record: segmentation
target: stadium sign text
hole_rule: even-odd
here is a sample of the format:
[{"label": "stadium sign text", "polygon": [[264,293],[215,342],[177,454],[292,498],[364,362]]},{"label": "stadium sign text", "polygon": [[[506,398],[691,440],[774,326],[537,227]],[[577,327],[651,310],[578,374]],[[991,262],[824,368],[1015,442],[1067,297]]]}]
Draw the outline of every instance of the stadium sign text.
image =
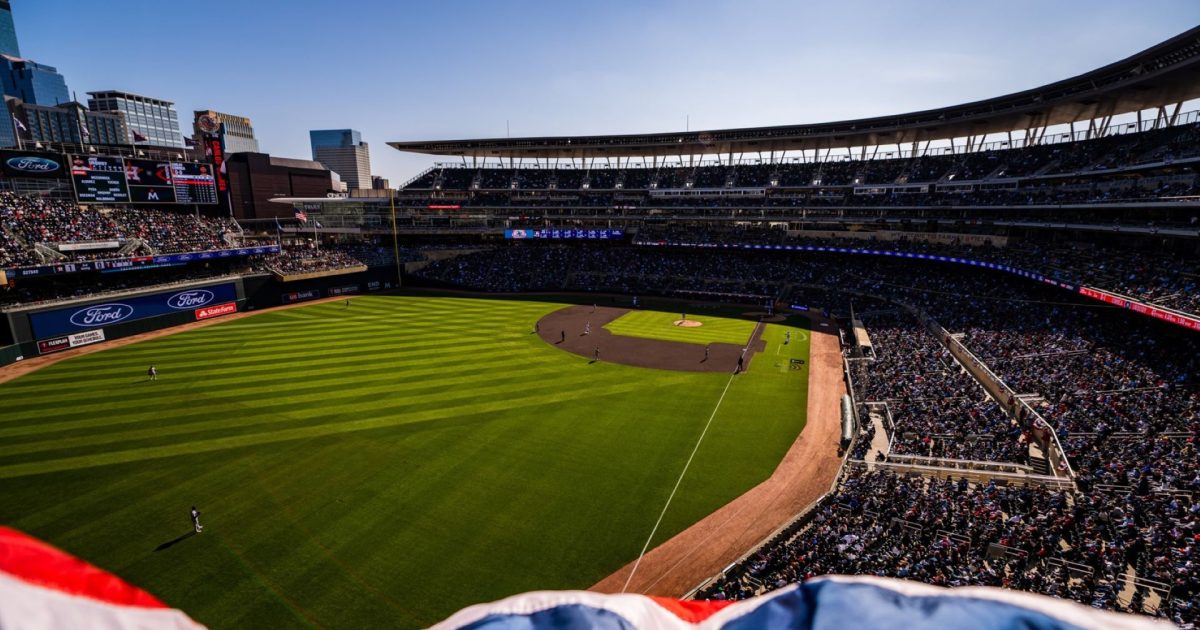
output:
[{"label": "stadium sign text", "polygon": [[38,341],[38,353],[43,355],[61,351],[68,349],[100,342],[105,340],[104,329],[96,329],[89,331]]},{"label": "stadium sign text", "polygon": [[59,170],[61,167],[59,163],[53,160],[46,158],[30,156],[19,156],[10,158],[6,161],[6,165],[11,169],[22,172],[37,173],[51,173]]},{"label": "stadium sign text", "polygon": [[237,308],[236,303],[229,302],[195,310],[195,317],[197,321],[230,314],[237,312]]},{"label": "stadium sign text", "polygon": [[177,293],[168,298],[167,303],[170,308],[181,310],[193,309],[205,306],[214,300],[214,292],[206,290],[190,290]]},{"label": "stadium sign text", "polygon": [[85,327],[101,326],[121,321],[131,316],[135,309],[125,304],[113,303],[86,307],[75,312],[70,318],[70,322],[76,326]]}]

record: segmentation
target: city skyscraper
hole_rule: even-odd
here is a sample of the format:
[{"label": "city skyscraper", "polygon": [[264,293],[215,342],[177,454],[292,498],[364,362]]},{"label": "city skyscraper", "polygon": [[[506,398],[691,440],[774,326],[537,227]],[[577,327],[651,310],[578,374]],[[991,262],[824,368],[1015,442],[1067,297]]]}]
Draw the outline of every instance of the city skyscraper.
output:
[{"label": "city skyscraper", "polygon": [[12,14],[11,3],[7,0],[0,0],[0,55],[5,55],[19,58],[21,56],[18,43],[15,26]]},{"label": "city skyscraper", "polygon": [[313,159],[339,175],[349,189],[370,189],[372,185],[368,143],[362,142],[360,132],[352,129],[338,129],[334,130],[310,130],[310,141]]},{"label": "city skyscraper", "polygon": [[0,54],[0,82],[4,95],[14,97],[31,104],[45,106],[54,106],[68,103],[72,100],[64,78],[54,67],[28,60]]},{"label": "city skyscraper", "polygon": [[89,92],[89,106],[93,111],[108,112],[120,111],[124,114],[129,133],[129,143],[152,146],[171,147],[184,147],[177,114],[173,102],[119,91]]},{"label": "city skyscraper", "polygon": [[[199,145],[203,135],[217,135],[221,137],[225,154],[248,152],[258,153],[260,150],[250,118],[220,112],[213,110],[194,110],[193,135]],[[217,131],[211,131],[215,127]]]}]

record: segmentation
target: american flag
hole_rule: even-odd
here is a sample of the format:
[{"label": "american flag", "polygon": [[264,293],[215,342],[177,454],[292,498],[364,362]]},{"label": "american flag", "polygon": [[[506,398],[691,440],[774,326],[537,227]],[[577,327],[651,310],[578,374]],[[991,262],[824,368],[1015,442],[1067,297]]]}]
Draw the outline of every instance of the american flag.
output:
[{"label": "american flag", "polygon": [[298,220],[303,223],[307,223],[307,216],[305,212],[301,210],[297,209],[294,216]]}]

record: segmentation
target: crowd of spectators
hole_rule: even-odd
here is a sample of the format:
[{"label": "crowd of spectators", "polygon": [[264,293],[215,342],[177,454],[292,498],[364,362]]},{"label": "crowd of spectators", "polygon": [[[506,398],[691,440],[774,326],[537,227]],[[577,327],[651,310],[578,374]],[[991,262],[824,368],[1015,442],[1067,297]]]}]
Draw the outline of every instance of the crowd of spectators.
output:
[{"label": "crowd of spectators", "polygon": [[120,239],[136,238],[146,241],[156,253],[167,253],[208,251],[234,246],[225,236],[236,234],[235,226],[227,220],[213,219],[189,213],[144,209],[121,208],[110,211],[109,216],[121,226]]},{"label": "crowd of spectators", "polygon": [[675,242],[722,244],[804,245],[887,250],[956,257],[1006,265],[1074,284],[1100,288],[1153,304],[1189,313],[1200,314],[1200,258],[1183,256],[1167,251],[1117,249],[1077,243],[1046,244],[1031,242],[1013,242],[1004,247],[995,247],[988,241],[975,245],[959,242],[943,244],[918,238],[885,241],[872,239],[790,236],[784,230],[741,226],[725,229],[715,227],[690,225],[642,229],[636,238],[640,243]]},{"label": "crowd of spectators", "polygon": [[1198,155],[1197,124],[1190,124],[1139,133],[1113,135],[1097,139],[1042,144],[1013,149],[1002,148],[962,153],[933,154],[914,157],[893,157],[892,152],[866,159],[835,159],[812,162],[721,164],[706,163],[698,165],[674,164],[612,168],[514,168],[495,165],[462,167],[444,166],[432,169],[406,186],[405,190],[626,190],[703,189],[745,187],[875,186],[928,184],[1074,175],[1136,166],[1169,164]]},{"label": "crowd of spectators", "polygon": [[[1181,623],[1195,623],[1200,582],[1200,503],[1193,500],[1200,488],[1197,444],[1200,422],[1196,375],[1200,373],[1200,342],[1193,333],[1009,274],[941,263],[889,260],[885,266],[868,256],[755,252],[715,248],[684,249],[644,247],[507,247],[437,262],[426,268],[431,279],[493,291],[574,290],[678,294],[682,286],[701,291],[748,285],[789,300],[848,298],[844,287],[915,307],[948,330],[1018,393],[1025,396],[1057,434],[1076,479],[1075,488],[1009,487],[996,483],[940,480],[861,468],[876,460],[869,447],[873,424],[850,453],[856,460],[835,492],[820,508],[702,594],[733,599],[826,573],[865,573],[917,579],[940,584],[991,584],[1067,597],[1101,607],[1153,613]],[[876,361],[855,361],[851,373],[859,402],[887,401],[894,425],[889,454],[1026,463],[1031,437],[949,356],[939,340],[908,312],[876,301],[861,316],[873,344]],[[810,290],[809,284],[828,285],[828,290]],[[829,307],[845,313],[845,304]]]},{"label": "crowd of spectators", "polygon": [[285,247],[280,253],[266,256],[261,263],[269,270],[281,276],[316,273],[324,273],[364,268],[363,262],[339,249],[307,247]]},{"label": "crowd of spectators", "polygon": [[1200,592],[1200,506],[1176,495],[1145,492],[1076,492],[1033,485],[1021,486],[897,474],[860,465],[847,466],[836,490],[808,514],[698,594],[705,599],[740,599],[824,574],[865,574],[917,580],[943,586],[987,585],[1031,591],[1079,601],[1096,607],[1154,614],[1184,626],[1200,621],[1196,597]]},{"label": "crowd of spectators", "polygon": [[1028,461],[1028,442],[1006,413],[955,360],[943,344],[909,314],[898,313],[864,318],[874,351],[875,361],[855,361],[853,379],[859,401],[887,403],[895,429],[889,454],[914,455],[964,460],[1009,462],[1023,464]]},{"label": "crowd of spectators", "polygon": [[[117,257],[119,249],[134,239],[140,239],[156,254],[206,251],[236,246],[238,230],[232,220],[208,218],[185,212],[127,208],[105,209],[62,200],[17,195],[10,192],[0,192],[0,268],[5,268]],[[35,245],[44,245],[58,254],[37,253]],[[139,249],[138,254],[149,253]]]}]

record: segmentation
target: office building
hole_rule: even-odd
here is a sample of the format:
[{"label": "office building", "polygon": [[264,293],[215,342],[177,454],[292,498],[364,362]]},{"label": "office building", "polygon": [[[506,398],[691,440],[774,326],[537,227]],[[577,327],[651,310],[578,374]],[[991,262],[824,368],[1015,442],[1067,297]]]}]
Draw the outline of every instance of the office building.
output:
[{"label": "office building", "polygon": [[12,15],[11,3],[7,0],[0,0],[0,55],[4,55],[14,57],[20,57],[20,53],[15,26]]},{"label": "office building", "polygon": [[71,102],[71,98],[64,77],[53,67],[28,60],[0,54],[0,88],[5,96],[11,96],[30,104],[51,106]]},{"label": "office building", "polygon": [[313,159],[319,162],[329,169],[339,174],[349,189],[371,189],[371,179],[368,143],[362,142],[360,132],[352,129],[341,129],[337,130],[310,130],[310,139]]},{"label": "office building", "polygon": [[390,188],[390,181],[386,178],[379,176],[372,176],[371,180],[372,184],[372,189],[379,190],[386,190]]},{"label": "office building", "polygon": [[173,102],[119,91],[90,92],[89,107],[94,111],[123,113],[128,130],[128,144],[182,148],[184,144],[180,130],[178,116]]},{"label": "office building", "polygon": [[342,185],[336,174],[315,161],[276,157],[260,153],[238,153],[230,155],[225,162],[233,214],[237,219],[246,219],[280,217],[288,218],[292,216],[292,210],[290,206],[269,202],[274,197],[325,197],[329,192],[339,190]]},{"label": "office building", "polygon": [[193,137],[198,146],[203,146],[202,138],[206,135],[220,137],[225,155],[246,152],[259,153],[260,149],[250,118],[209,110],[198,110],[194,112],[193,127]]},{"label": "office building", "polygon": [[5,146],[18,146],[33,143],[59,143],[63,144],[116,145],[127,144],[128,131],[123,116],[114,112],[93,112],[76,102],[67,102],[52,107],[22,102],[18,99],[6,98],[11,120],[21,121],[25,129],[19,129],[20,144],[15,135],[11,140],[0,137]]}]

